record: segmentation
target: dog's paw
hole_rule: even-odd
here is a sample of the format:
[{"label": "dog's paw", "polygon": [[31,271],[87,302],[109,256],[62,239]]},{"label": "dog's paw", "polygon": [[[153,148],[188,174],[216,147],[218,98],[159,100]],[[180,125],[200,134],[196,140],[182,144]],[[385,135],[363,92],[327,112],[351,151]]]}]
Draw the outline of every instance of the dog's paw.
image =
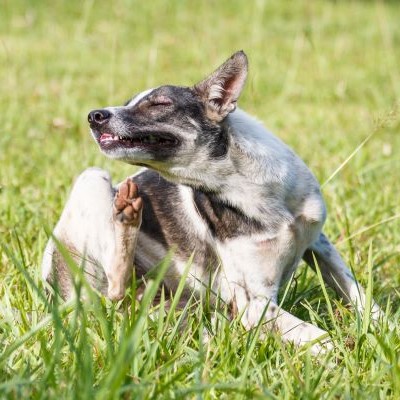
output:
[{"label": "dog's paw", "polygon": [[125,182],[121,183],[115,196],[113,206],[114,204],[114,216],[116,220],[126,224],[139,226],[141,221],[141,214],[143,206],[143,202],[141,197],[138,197],[138,187],[129,177]]},{"label": "dog's paw", "polygon": [[110,300],[115,302],[116,301],[122,300],[125,294],[125,288],[118,284],[111,285],[109,282],[109,286],[107,296]]}]

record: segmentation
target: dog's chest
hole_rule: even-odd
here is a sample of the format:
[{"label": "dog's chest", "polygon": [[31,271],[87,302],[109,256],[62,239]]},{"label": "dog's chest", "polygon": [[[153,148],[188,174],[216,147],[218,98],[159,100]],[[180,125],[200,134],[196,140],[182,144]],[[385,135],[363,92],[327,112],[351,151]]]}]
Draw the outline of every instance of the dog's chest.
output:
[{"label": "dog's chest", "polygon": [[[223,242],[241,236],[246,236],[263,231],[263,225],[258,221],[248,216],[241,211],[227,204],[222,203],[215,195],[193,190],[189,188],[183,189],[190,191],[191,195],[184,204],[187,213],[191,218],[194,223],[197,218],[201,220],[203,227],[213,239],[214,241]],[[198,216],[196,217],[193,213],[193,208]]]},{"label": "dog's chest", "polygon": [[261,233],[264,229],[263,225],[258,221],[248,216],[243,212],[231,206],[222,203],[214,194],[199,191],[183,185],[177,185],[167,181],[151,170],[147,170],[133,178],[139,185],[140,193],[144,201],[143,220],[141,230],[143,234],[166,249],[175,248],[177,254],[182,260],[186,260],[194,253],[195,262],[208,268],[211,264],[216,265],[219,261],[218,249],[226,243],[241,237],[248,237],[254,234]]},{"label": "dog's chest", "polygon": [[[175,288],[186,268],[188,259],[193,257],[187,280],[192,289],[202,289],[212,282],[214,286],[219,287],[225,278],[241,283],[250,273],[256,282],[266,260],[274,250],[277,238],[282,232],[245,214],[244,212],[221,201],[213,194],[196,190],[187,186],[177,185],[167,181],[154,172],[148,171],[134,177],[139,186],[144,202],[143,219],[135,259],[136,266],[144,273],[164,258],[171,248],[174,252],[173,261],[164,281],[171,290]],[[270,266],[267,280],[273,285],[280,280],[275,278],[280,272]]]}]

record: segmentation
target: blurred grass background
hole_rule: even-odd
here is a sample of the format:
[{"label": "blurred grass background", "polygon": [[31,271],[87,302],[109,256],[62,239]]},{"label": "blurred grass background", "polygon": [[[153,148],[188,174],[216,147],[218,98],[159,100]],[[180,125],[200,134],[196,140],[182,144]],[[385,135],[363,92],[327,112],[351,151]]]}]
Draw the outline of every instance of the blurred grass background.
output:
[{"label": "blurred grass background", "polygon": [[[97,165],[110,169],[117,180],[131,173],[132,167],[106,160],[98,151],[88,132],[86,114],[91,109],[112,104],[121,104],[134,93],[164,83],[190,85],[198,81],[238,49],[244,49],[250,58],[250,76],[239,106],[254,114],[296,150],[323,183],[366,137],[374,132],[373,138],[324,190],[330,212],[327,228],[337,237],[348,235],[399,213],[396,191],[399,187],[399,148],[400,38],[398,2],[348,1],[256,1],[154,2],[126,1],[102,2],[89,0],[84,2],[66,1],[3,1],[1,17],[1,107],[4,116],[0,135],[1,191],[1,232],[7,236],[11,227],[29,232],[36,238],[42,219],[52,225],[56,220],[74,176],[89,165]],[[378,252],[381,246],[398,253],[398,221],[371,232]]]},{"label": "blurred grass background", "polygon": [[[29,273],[39,282],[39,263],[47,236],[44,229],[54,227],[74,177],[86,167],[96,165],[110,170],[116,181],[132,173],[132,167],[104,159],[89,134],[86,118],[88,111],[98,107],[121,104],[136,92],[162,84],[192,85],[214,69],[236,50],[244,49],[250,60],[250,75],[239,105],[260,119],[299,154],[323,184],[369,134],[371,138],[323,189],[329,212],[325,230],[361,280],[365,283],[368,248],[372,244],[375,296],[382,305],[391,297],[394,310],[399,306],[400,264],[400,150],[400,3],[396,1],[238,1],[138,1],[118,0],[106,2],[92,0],[50,1],[2,0],[0,16],[0,70],[2,123],[0,127],[0,241],[25,260]],[[26,282],[4,251],[0,254],[0,295],[18,292],[18,299],[32,305]],[[9,327],[3,327],[1,332],[11,342]]]}]

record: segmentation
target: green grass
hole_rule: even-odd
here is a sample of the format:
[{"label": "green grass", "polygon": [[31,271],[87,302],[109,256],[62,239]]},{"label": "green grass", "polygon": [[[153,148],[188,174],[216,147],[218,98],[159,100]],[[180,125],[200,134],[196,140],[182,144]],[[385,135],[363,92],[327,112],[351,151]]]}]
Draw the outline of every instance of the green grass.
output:
[{"label": "green grass", "polygon": [[[400,395],[400,221],[400,7],[397,1],[180,1],[17,1],[3,0],[0,15],[0,68],[2,121],[0,135],[0,398],[29,398],[247,398],[310,399],[331,398],[398,399]],[[244,332],[237,320],[228,321],[223,304],[215,311],[192,300],[184,310],[151,309],[151,298],[161,274],[153,280],[142,302],[136,303],[129,294],[120,309],[94,294],[85,302],[48,304],[40,277],[40,261],[49,230],[55,225],[74,177],[87,166],[96,165],[110,170],[116,182],[132,173],[132,167],[103,158],[87,131],[86,114],[91,108],[122,103],[134,93],[162,83],[194,84],[236,50],[244,48],[250,58],[250,76],[240,105],[260,119],[298,152],[321,181],[329,212],[325,230],[365,287],[371,285],[374,296],[396,328],[390,333],[384,321],[376,328],[338,303],[333,293],[322,289],[317,277],[305,268],[300,268],[282,301],[285,309],[330,331],[336,347],[332,353],[315,359],[305,351],[282,344],[276,335],[260,340],[258,330]],[[210,330],[211,342],[203,343],[203,330]],[[214,312],[217,326],[209,325]],[[77,289],[83,283],[77,276]]]}]

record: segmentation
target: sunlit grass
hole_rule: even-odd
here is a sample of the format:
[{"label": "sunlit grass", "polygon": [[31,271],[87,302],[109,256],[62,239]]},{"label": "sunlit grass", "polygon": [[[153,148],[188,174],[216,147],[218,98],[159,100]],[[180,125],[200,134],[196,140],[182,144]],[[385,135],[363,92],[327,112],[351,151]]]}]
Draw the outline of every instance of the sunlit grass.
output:
[{"label": "sunlit grass", "polygon": [[[140,2],[125,0],[106,2],[90,1],[4,1],[0,13],[0,66],[2,123],[0,129],[0,384],[0,397],[17,398],[297,398],[398,398],[400,394],[400,342],[399,337],[400,265],[400,107],[400,8],[396,2],[368,1],[274,1]],[[75,176],[88,166],[96,165],[110,170],[116,182],[133,172],[132,167],[103,158],[87,131],[86,114],[95,107],[122,103],[134,93],[163,83],[192,85],[238,49],[244,49],[250,58],[250,76],[239,106],[255,115],[299,153],[320,180],[329,211],[325,232],[335,242],[343,257],[385,311],[385,317],[376,328],[369,321],[338,303],[332,291],[323,289],[316,275],[302,267],[282,295],[284,309],[329,331],[336,350],[315,359],[305,350],[285,345],[274,334],[261,339],[259,330],[245,332],[237,319],[229,320],[224,303],[213,309],[206,302],[189,301],[183,309],[168,306],[163,297],[159,306],[151,305],[163,268],[150,281],[143,301],[133,301],[134,284],[123,303],[115,305],[93,293],[87,301],[49,303],[40,276],[40,261],[48,233],[56,222]],[[85,286],[77,272],[77,291]],[[394,331],[387,330],[388,319],[395,325]]]}]

